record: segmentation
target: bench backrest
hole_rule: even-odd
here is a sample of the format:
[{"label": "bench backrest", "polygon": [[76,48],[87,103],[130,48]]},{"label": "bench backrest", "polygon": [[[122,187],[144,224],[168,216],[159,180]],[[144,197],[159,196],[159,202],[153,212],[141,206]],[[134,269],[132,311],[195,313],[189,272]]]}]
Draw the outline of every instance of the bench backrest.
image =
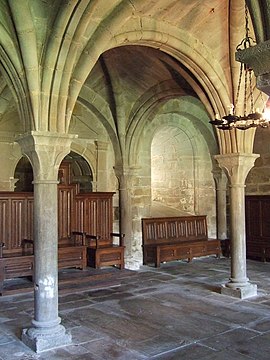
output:
[{"label": "bench backrest", "polygon": [[208,240],[208,233],[207,226],[206,215],[201,215],[197,216],[190,216],[170,217],[148,218],[142,218],[142,235],[143,245],[155,244],[159,244],[171,242],[191,241],[200,240]]},{"label": "bench backrest", "polygon": [[33,210],[34,202],[33,193],[29,193],[23,192],[19,193],[13,192],[0,192],[0,239],[1,243],[4,243],[3,254],[9,256],[22,254],[22,241],[24,238],[31,239],[33,238]]},{"label": "bench backrest", "polygon": [[[75,201],[77,218],[77,223],[76,230],[84,232],[89,235],[98,236],[99,240],[99,245],[107,246],[112,244],[113,240],[111,235],[113,231],[113,198],[114,192],[94,192],[86,194],[78,194]],[[95,246],[95,240],[90,240],[91,245]]]},{"label": "bench backrest", "polygon": [[[58,190],[58,235],[59,247],[63,246],[72,245],[70,240],[73,230],[84,231],[88,234],[92,235],[96,235],[100,237],[99,245],[105,245],[112,244],[113,239],[111,235],[113,231],[113,192],[107,192],[77,193],[76,188],[70,185],[59,185]],[[22,255],[22,239],[34,239],[33,229],[34,223],[34,193],[8,192],[0,192],[0,243],[5,243],[2,249],[3,256]],[[80,236],[77,240],[81,244]],[[96,241],[93,240],[93,246]]]}]

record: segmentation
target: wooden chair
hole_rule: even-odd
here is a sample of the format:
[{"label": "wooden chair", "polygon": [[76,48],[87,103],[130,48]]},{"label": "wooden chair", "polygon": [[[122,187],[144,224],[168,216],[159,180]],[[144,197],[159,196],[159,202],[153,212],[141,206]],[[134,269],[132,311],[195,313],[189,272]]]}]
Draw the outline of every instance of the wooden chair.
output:
[{"label": "wooden chair", "polygon": [[124,252],[125,248],[124,243],[124,234],[113,232],[113,222],[114,218],[113,213],[113,198],[114,192],[91,192],[93,193],[78,194],[76,197],[76,206],[77,232],[73,232],[80,236],[84,236],[87,247],[87,263],[89,267],[99,268],[103,266],[109,266],[113,265],[123,269],[124,267]]},{"label": "wooden chair", "polygon": [[[110,233],[107,237],[103,237],[99,235],[91,235],[84,232],[79,232],[77,231],[72,234],[76,236],[80,236],[85,240],[81,240],[87,245],[87,266],[93,267],[97,269],[106,266],[115,266],[120,269],[124,269],[124,253],[125,247],[123,242],[125,235],[118,233]],[[114,243],[114,238],[118,238],[118,244]]]}]

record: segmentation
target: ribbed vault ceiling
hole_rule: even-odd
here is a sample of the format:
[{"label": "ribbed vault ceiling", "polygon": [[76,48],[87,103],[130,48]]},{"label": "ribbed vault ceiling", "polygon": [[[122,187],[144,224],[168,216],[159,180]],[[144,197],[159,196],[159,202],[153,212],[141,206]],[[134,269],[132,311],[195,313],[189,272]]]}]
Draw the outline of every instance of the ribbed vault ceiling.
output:
[{"label": "ribbed vault ceiling", "polygon": [[[84,89],[80,90],[78,84],[90,88],[104,99],[110,108],[113,118],[124,117],[130,118],[138,106],[138,101],[145,101],[159,87],[170,96],[169,87],[172,94],[192,94],[200,98],[206,105],[212,101],[208,96],[216,96],[210,92],[214,82],[216,90],[220,90],[224,109],[235,90],[235,82],[231,72],[236,66],[232,61],[234,56],[235,46],[244,34],[244,24],[243,1],[215,0],[156,0],[152,1],[134,0],[95,0],[66,2],[59,0],[21,2],[0,0],[0,12],[1,40],[11,63],[21,77],[21,89],[31,89],[29,100],[25,94],[23,101],[28,100],[31,105],[36,128],[40,121],[54,121],[49,125],[50,129],[63,129],[67,125],[58,126],[53,122],[66,120],[67,116],[62,111],[66,108],[67,115],[77,95],[84,99]],[[4,114],[15,106],[11,84],[6,74],[0,77],[0,114]],[[254,26],[258,39],[267,37],[267,33],[263,30],[268,18],[267,14],[262,13],[269,1],[254,1],[248,1],[254,19],[258,22],[263,18],[262,27]],[[119,104],[125,100],[130,105],[120,111]],[[47,105],[46,101],[53,95],[52,99],[60,98]],[[37,96],[38,86],[43,86],[40,93],[40,100]],[[55,75],[51,77],[52,69],[55,64]],[[28,122],[31,115],[31,111],[25,116]],[[38,72],[37,76],[30,76],[34,71]],[[54,109],[61,109],[62,113],[56,113]],[[215,104],[207,109],[214,111]],[[22,82],[25,75],[28,83]],[[58,56],[54,56],[54,51],[59,52]],[[140,39],[139,28],[143,33]],[[1,62],[0,73],[3,68]]]}]

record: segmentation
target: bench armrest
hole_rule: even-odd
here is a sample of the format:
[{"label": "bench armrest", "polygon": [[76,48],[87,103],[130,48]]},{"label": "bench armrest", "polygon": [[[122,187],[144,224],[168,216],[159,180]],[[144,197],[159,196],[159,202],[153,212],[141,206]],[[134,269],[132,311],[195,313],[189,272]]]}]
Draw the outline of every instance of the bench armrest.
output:
[{"label": "bench armrest", "polygon": [[123,246],[124,239],[125,235],[124,233],[111,233],[110,235],[113,237],[118,237],[119,239],[119,246]]},{"label": "bench armrest", "polygon": [[27,249],[31,248],[32,252],[31,250],[31,255],[35,254],[34,253],[34,241],[31,239],[23,239],[21,243],[22,251],[22,255],[27,255]]},{"label": "bench armrest", "polygon": [[98,240],[100,240],[101,237],[99,235],[95,235],[87,234],[85,235],[86,239],[86,240],[90,240],[89,243],[91,240],[95,240],[95,245],[96,249],[99,247]]},{"label": "bench armrest", "polygon": [[3,256],[3,248],[5,247],[5,243],[1,242],[0,245],[0,258],[4,257]]},{"label": "bench armrest", "polygon": [[77,231],[72,231],[71,234],[71,240],[72,238],[74,242],[74,246],[76,246],[76,237],[78,236],[82,237],[80,238],[81,242],[81,246],[82,245],[84,246],[86,243],[86,234],[85,232]]}]

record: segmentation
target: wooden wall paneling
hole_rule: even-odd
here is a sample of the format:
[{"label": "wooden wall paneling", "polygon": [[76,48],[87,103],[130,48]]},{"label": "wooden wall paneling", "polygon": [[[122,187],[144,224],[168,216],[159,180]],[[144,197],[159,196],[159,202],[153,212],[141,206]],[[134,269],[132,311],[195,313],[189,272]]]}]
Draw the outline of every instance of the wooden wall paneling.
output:
[{"label": "wooden wall paneling", "polygon": [[76,214],[77,230],[86,232],[88,234],[96,236],[97,235],[101,237],[100,245],[105,241],[111,240],[110,235],[113,229],[113,221],[112,200],[114,193],[110,192],[93,192],[89,193],[77,194],[76,199]]},{"label": "wooden wall paneling", "polygon": [[75,184],[73,185],[63,185],[59,184],[58,187],[58,235],[59,239],[66,239],[70,238],[72,230],[73,232],[76,226],[75,209],[75,197],[77,192],[77,188]]},{"label": "wooden wall paneling", "polygon": [[257,259],[263,261],[270,260],[270,221],[269,217],[270,205],[270,196],[266,195],[258,195],[250,196],[246,196],[245,201],[246,230],[246,240],[247,258]]},{"label": "wooden wall paneling", "polygon": [[0,241],[5,244],[5,248],[7,249],[11,248],[10,239],[10,230],[11,224],[10,226],[11,220],[9,208],[11,207],[9,205],[10,201],[9,199],[2,196],[0,196]]},{"label": "wooden wall paneling", "polygon": [[0,195],[0,226],[1,242],[5,242],[4,254],[5,252],[14,253],[21,253],[21,243],[24,238],[33,238],[33,193],[27,193],[2,192]]}]

